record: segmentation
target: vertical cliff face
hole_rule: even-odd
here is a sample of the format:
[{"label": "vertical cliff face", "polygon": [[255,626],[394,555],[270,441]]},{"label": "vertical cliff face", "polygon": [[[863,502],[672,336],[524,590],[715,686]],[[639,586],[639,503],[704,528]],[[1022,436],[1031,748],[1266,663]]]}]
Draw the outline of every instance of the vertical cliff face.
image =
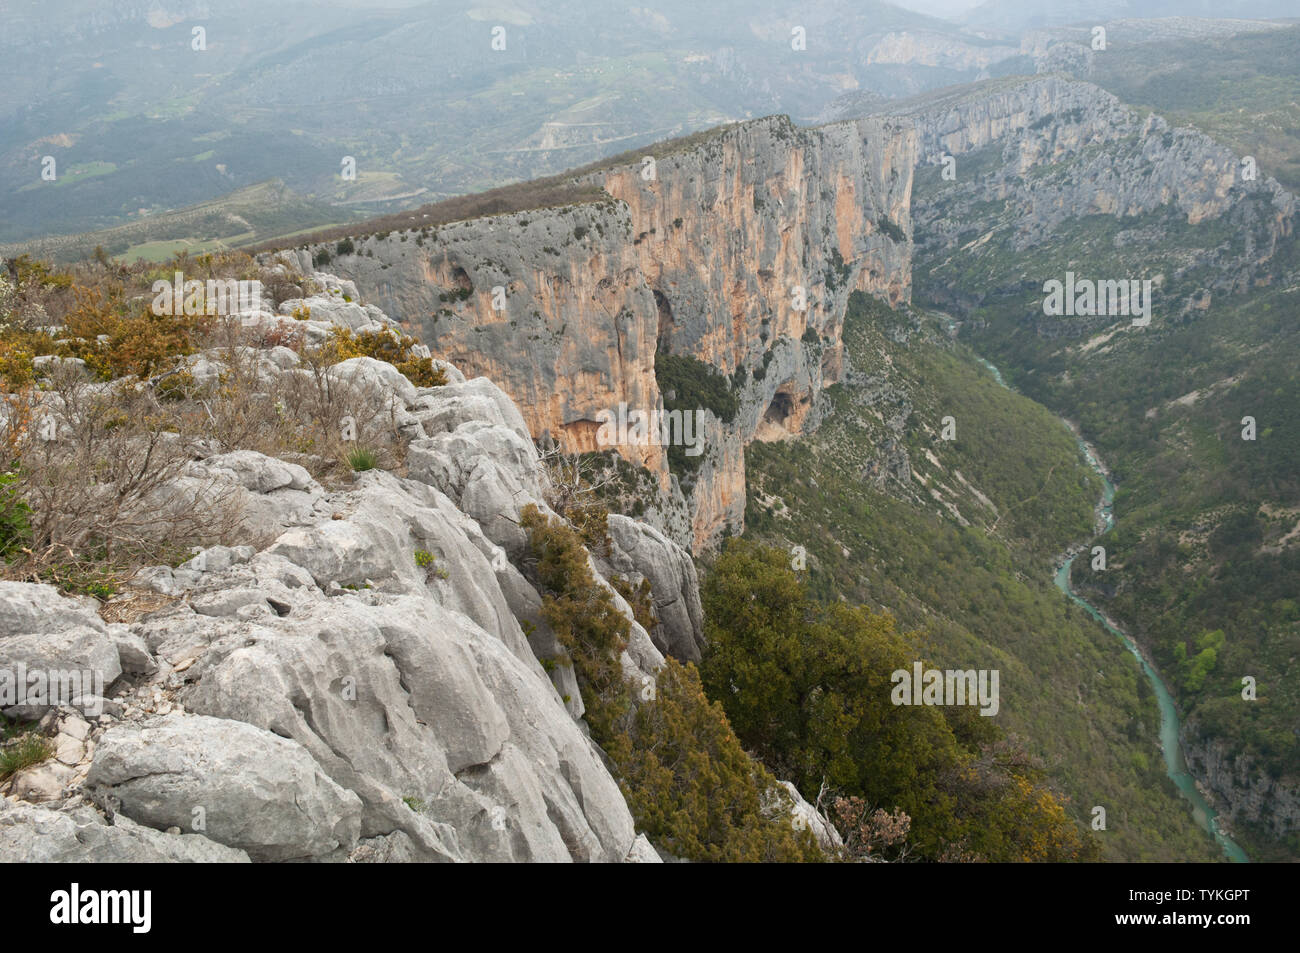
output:
[{"label": "vertical cliff face", "polygon": [[1111,250],[1090,252],[1096,259],[1112,255],[1134,274],[1143,272],[1151,248],[1178,248],[1179,254],[1160,264],[1158,282],[1178,291],[1180,314],[1207,305],[1210,294],[1236,294],[1277,277],[1272,263],[1280,243],[1294,231],[1295,197],[1229,149],[1196,130],[1172,127],[1159,116],[1137,112],[1095,85],[1052,76],[992,81],[928,100],[885,108],[915,124],[923,166],[940,166],[950,157],[945,175],[933,168],[921,170],[914,211],[919,240],[917,256],[923,274],[931,275],[926,291],[960,311],[966,303],[955,290],[969,261],[994,254],[994,250],[1032,260],[1035,249],[1050,248],[1067,234],[1081,243],[1090,237],[1080,231],[1091,217],[1125,223]]},{"label": "vertical cliff face", "polygon": [[[663,409],[655,368],[657,354],[691,355],[727,377],[739,408],[726,422],[706,410],[704,454],[683,485],[660,445],[621,444],[619,453],[655,474],[662,496],[646,517],[698,551],[726,528],[740,529],[744,508],[744,446],[752,440],[781,438],[816,423],[820,391],[842,373],[841,327],[846,299],[855,288],[899,302],[910,298],[910,192],[916,153],[914,133],[893,119],[865,119],[800,130],[782,116],[732,126],[644,163],[615,165],[583,175],[581,182],[602,186],[609,200],[482,218],[431,228],[362,237],[330,267],[355,281],[362,293],[471,375],[486,375],[501,385],[519,405],[534,436],[550,435],[576,451],[599,450],[600,411]],[[318,255],[322,247],[307,247],[300,256]]]},{"label": "vertical cliff face", "polygon": [[1237,750],[1228,741],[1206,737],[1198,724],[1188,722],[1180,736],[1189,767],[1213,797],[1212,802],[1231,827],[1249,826],[1265,838],[1282,842],[1300,826],[1300,784],[1294,776],[1274,777],[1271,772],[1261,770],[1250,756]]},{"label": "vertical cliff face", "polygon": [[909,259],[904,235],[910,224],[910,178],[906,163],[914,157],[913,136],[901,127],[875,121],[843,122],[808,130],[797,129],[781,116],[736,126],[695,149],[658,158],[651,176],[643,164],[594,173],[591,178],[629,209],[641,271],[660,305],[661,342],[674,353],[689,353],[730,373],[740,366],[752,367],[781,336],[798,339],[810,328],[832,339],[831,351],[839,352],[839,326],[848,294],[856,287],[898,302],[910,297]]},{"label": "vertical cliff face", "polygon": [[736,126],[695,148],[657,158],[652,170],[644,163],[597,172],[592,177],[629,212],[641,272],[656,301],[657,353],[688,354],[728,375],[740,402],[735,418],[716,432],[716,443],[691,491],[693,545],[698,549],[726,526],[739,527],[745,505],[743,446],[753,439],[780,439],[817,423],[819,391],[839,378],[842,370],[841,326],[848,295],[857,288],[898,302],[910,299],[910,169],[916,151],[910,129],[874,120],[838,123],[809,130],[796,129],[782,116]]}]

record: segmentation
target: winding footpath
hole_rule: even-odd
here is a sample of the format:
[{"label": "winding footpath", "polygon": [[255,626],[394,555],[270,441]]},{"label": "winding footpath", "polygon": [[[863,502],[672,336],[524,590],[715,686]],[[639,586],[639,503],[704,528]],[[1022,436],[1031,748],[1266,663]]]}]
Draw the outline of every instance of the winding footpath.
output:
[{"label": "winding footpath", "polygon": [[[1190,803],[1194,819],[1199,826],[1214,838],[1230,862],[1249,862],[1245,851],[1219,828],[1216,813],[1202,795],[1187,768],[1180,741],[1180,721],[1172,696],[1157,670],[1132,638],[1119,628],[1098,609],[1078,594],[1071,585],[1071,570],[1078,553],[1092,548],[1090,544],[1072,550],[1055,572],[1054,582],[1065,594],[1120,640],[1138,661],[1154,691],[1160,713],[1160,743],[1167,773],[1184,799]],[[1115,490],[1107,469],[1090,446],[1067,420],[1060,418],[1070,430],[1087,462],[1102,479],[1103,490],[1098,506],[1098,537],[1110,531],[1115,525],[1113,506]],[[1003,387],[1013,390],[996,367],[982,358],[977,358]]]}]

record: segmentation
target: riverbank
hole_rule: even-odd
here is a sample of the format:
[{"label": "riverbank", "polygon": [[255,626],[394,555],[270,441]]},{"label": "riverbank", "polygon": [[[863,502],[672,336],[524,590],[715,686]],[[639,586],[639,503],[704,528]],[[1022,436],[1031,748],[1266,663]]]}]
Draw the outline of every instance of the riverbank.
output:
[{"label": "riverbank", "polygon": [[[1245,852],[1218,823],[1217,814],[1209,803],[1204,785],[1190,775],[1182,749],[1180,717],[1172,695],[1152,660],[1140,645],[1103,612],[1076,592],[1071,582],[1072,565],[1079,554],[1090,551],[1093,543],[1116,526],[1113,508],[1115,489],[1112,474],[1095,448],[1083,438],[1076,424],[1061,416],[1062,423],[1070,430],[1087,462],[1102,480],[1102,493],[1097,505],[1093,539],[1069,547],[1059,559],[1054,575],[1054,583],[1063,593],[1120,640],[1135,657],[1153,689],[1160,714],[1159,742],[1168,777],[1191,807],[1195,822],[1216,840],[1228,860],[1241,863],[1250,861]],[[1013,390],[996,366],[977,356],[1001,386]]]}]

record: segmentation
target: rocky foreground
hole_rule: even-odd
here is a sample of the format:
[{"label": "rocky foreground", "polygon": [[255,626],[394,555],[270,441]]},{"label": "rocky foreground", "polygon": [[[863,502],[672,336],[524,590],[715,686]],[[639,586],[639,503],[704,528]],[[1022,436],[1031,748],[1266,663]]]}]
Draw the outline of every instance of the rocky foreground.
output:
[{"label": "rocky foreground", "polygon": [[[540,613],[541,597],[519,569],[529,552],[519,513],[530,502],[549,515],[538,453],[517,407],[487,378],[468,379],[444,362],[447,385],[420,389],[383,361],[356,357],[330,370],[383,396],[409,441],[404,475],[377,469],[356,473],[328,490],[302,466],[249,450],[201,445],[171,488],[177,500],[217,493],[239,524],[233,536],[259,545],[210,545],[179,566],[146,567],[111,601],[66,596],[44,583],[0,582],[0,670],[88,670],[103,673],[103,696],[84,695],[68,704],[10,706],[5,716],[37,721],[54,757],[18,771],[0,787],[0,861],[659,861],[658,852],[637,831],[618,784],[587,733],[572,667],[539,663],[562,653]],[[609,553],[591,562],[602,585],[614,573],[651,583],[659,622],[650,633],[634,621],[622,670],[638,683],[658,669],[666,651],[697,658],[702,623],[695,569],[687,552],[647,525],[616,515],[609,517]],[[348,302],[356,288],[316,275],[333,292],[308,299],[313,319],[356,326],[388,319]],[[259,374],[298,374],[293,350],[266,349]],[[245,327],[273,324],[303,302],[289,301],[276,314],[242,314]],[[195,375],[220,371],[221,354],[213,350],[191,358]],[[619,610],[632,619],[629,604],[613,592]]]}]

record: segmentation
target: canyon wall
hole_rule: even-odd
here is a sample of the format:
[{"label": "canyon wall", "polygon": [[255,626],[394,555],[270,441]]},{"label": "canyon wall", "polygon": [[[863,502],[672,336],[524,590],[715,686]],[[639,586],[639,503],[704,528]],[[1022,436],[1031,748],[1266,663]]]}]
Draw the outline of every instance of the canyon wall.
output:
[{"label": "canyon wall", "polygon": [[1294,776],[1275,777],[1262,769],[1250,755],[1234,750],[1225,740],[1206,737],[1195,723],[1184,724],[1180,737],[1189,768],[1213,797],[1211,801],[1231,831],[1249,824],[1258,836],[1281,843],[1300,826],[1300,784]]},{"label": "canyon wall", "polygon": [[[1244,158],[1195,129],[1171,127],[1163,118],[1128,107],[1096,85],[1055,75],[992,81],[931,98],[876,108],[915,126],[922,165],[941,168],[919,172],[914,211],[918,261],[961,261],[989,250],[980,248],[991,234],[1006,251],[1032,263],[1035,251],[1060,242],[1064,230],[1096,216],[1122,222],[1129,229],[1088,254],[1100,262],[1112,257],[1141,265],[1147,248],[1177,248],[1179,257],[1159,280],[1180,288],[1177,314],[1207,307],[1213,295],[1240,293],[1278,277],[1273,260],[1281,242],[1294,232],[1296,199],[1263,171],[1250,167]],[[967,303],[955,298],[945,303],[960,311]],[[931,289],[940,298],[945,289]]]},{"label": "canyon wall", "polygon": [[[1115,313],[1047,315],[1042,303],[1047,279],[1065,279],[1067,268],[1085,279],[1149,278],[1153,290],[1147,301],[1157,329],[1178,329],[1221,303],[1264,285],[1294,283],[1296,198],[1251,162],[1195,129],[1171,127],[1162,117],[1129,107],[1096,85],[1051,75],[993,81],[932,97],[875,108],[916,127],[920,158],[914,191],[915,275],[918,297],[957,316],[977,335],[991,325],[988,345],[1006,355],[1004,369],[1035,375],[1027,390],[1070,418],[1081,413],[1069,380],[1118,374],[1118,355],[1161,346],[1106,330],[1118,322]],[[1274,777],[1240,747],[1244,734],[1219,722],[1210,738],[1192,723],[1183,734],[1188,765],[1229,823],[1261,840],[1281,840],[1293,832],[1300,807],[1294,772]],[[1195,361],[1173,349],[1168,359],[1133,365],[1152,373],[1197,373]],[[1168,516],[1180,520],[1198,504],[1205,507],[1197,518],[1214,526],[1231,500],[1208,497]],[[1153,458],[1112,444],[1111,448],[1125,469],[1147,468]],[[1039,353],[1012,340],[1027,331],[1061,345]],[[1233,380],[1255,376],[1257,358],[1243,349]],[[1207,462],[1202,451],[1189,449],[1179,462],[1190,468]],[[1234,346],[1230,339],[1210,331],[1214,351]],[[1096,592],[1102,605],[1114,597],[1114,589]],[[1141,618],[1129,618],[1129,631],[1141,631]],[[1260,494],[1267,499],[1279,489],[1265,486]],[[1197,699],[1184,693],[1180,700],[1191,706]],[[1091,335],[1100,347],[1083,344]]]},{"label": "canyon wall", "polygon": [[817,423],[820,391],[842,375],[841,325],[848,294],[858,289],[898,303],[910,299],[910,208],[916,137],[905,123],[876,117],[799,130],[784,117],[768,117],[649,150],[653,164],[638,158],[585,173],[575,181],[602,186],[609,199],[356,238],[340,255],[338,244],[309,245],[295,253],[304,268],[323,253],[333,256],[332,270],[355,281],[361,293],[422,338],[437,355],[499,383],[518,404],[534,437],[550,436],[571,450],[597,451],[600,411],[663,409],[656,373],[656,354],[691,355],[727,377],[739,410],[727,421],[706,410],[704,461],[688,474],[672,474],[663,446],[623,444],[617,448],[625,458],[655,474],[661,493],[644,517],[696,552],[742,525],[745,500],[743,447],[753,439],[778,439]]}]

